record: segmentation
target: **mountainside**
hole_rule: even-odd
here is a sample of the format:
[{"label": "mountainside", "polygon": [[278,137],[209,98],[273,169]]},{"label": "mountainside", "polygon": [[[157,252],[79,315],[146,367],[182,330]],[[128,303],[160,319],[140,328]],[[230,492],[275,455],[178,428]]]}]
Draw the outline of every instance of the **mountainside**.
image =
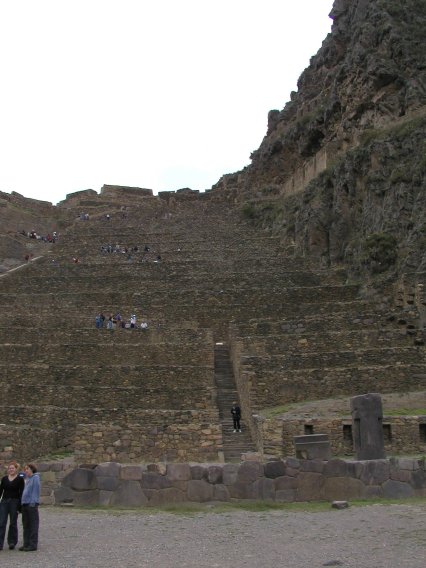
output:
[{"label": "mountainside", "polygon": [[258,150],[252,154],[252,164],[237,174],[225,175],[215,187],[234,194],[245,206],[245,212],[258,226],[271,229],[299,252],[312,255],[326,265],[344,262],[355,277],[385,273],[394,277],[404,272],[425,271],[426,119],[426,55],[424,30],[426,25],[426,1],[408,0],[404,3],[386,0],[337,0],[330,15],[333,19],[332,31],[299,79],[298,88],[282,111],[271,110],[268,117],[268,131]]}]

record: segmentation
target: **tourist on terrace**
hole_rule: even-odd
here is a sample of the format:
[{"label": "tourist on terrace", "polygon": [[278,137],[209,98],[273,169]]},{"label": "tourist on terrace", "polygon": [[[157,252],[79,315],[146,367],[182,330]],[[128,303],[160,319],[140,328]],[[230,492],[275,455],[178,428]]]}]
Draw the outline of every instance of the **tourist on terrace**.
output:
[{"label": "tourist on terrace", "polygon": [[7,468],[7,474],[1,479],[0,486],[0,550],[2,550],[6,531],[7,521],[9,517],[9,527],[7,537],[7,541],[9,549],[13,550],[17,544],[18,540],[18,531],[17,520],[21,502],[21,498],[24,488],[24,479],[18,475],[19,465],[15,462],[10,462]]}]

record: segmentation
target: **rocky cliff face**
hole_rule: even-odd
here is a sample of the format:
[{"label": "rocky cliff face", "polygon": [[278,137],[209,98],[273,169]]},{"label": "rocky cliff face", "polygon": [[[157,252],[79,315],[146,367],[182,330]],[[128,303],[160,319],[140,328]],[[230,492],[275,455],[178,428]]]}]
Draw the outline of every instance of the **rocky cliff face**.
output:
[{"label": "rocky cliff face", "polygon": [[[331,15],[333,22],[332,31],[299,79],[298,88],[282,111],[269,111],[268,131],[258,150],[253,153],[251,165],[241,172],[222,178],[215,188],[231,190],[244,205],[245,212],[260,226],[269,228],[282,235],[285,242],[294,244],[298,251],[315,256],[324,264],[346,263],[353,275],[399,275],[403,272],[425,271],[426,133],[426,0],[336,0]],[[320,154],[327,157],[319,175],[305,175]],[[298,174],[294,192],[288,192],[288,179]]]},{"label": "rocky cliff face", "polygon": [[356,143],[364,130],[370,128],[379,128],[394,120],[424,106],[426,102],[426,55],[424,33],[426,26],[426,0],[336,0],[331,15],[333,22],[332,31],[299,79],[297,93],[291,93],[291,99],[282,111],[271,110],[268,117],[268,131],[258,150],[252,154],[252,163],[244,173],[244,189],[255,187],[261,188],[266,184],[280,184],[308,158],[314,156],[321,148],[330,143],[334,143],[335,147],[345,149]]}]

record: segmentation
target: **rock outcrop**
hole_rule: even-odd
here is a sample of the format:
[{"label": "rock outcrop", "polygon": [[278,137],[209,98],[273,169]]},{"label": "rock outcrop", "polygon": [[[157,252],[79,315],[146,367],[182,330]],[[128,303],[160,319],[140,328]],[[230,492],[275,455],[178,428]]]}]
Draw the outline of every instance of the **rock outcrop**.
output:
[{"label": "rock outcrop", "polygon": [[333,20],[332,31],[299,79],[298,88],[282,111],[271,110],[268,117],[268,131],[258,150],[252,154],[252,164],[243,171],[224,176],[215,187],[235,194],[249,216],[260,226],[271,229],[300,252],[314,256],[325,265],[345,262],[354,277],[389,272],[395,276],[407,271],[425,271],[425,205],[426,163],[425,156],[426,104],[426,52],[424,48],[424,30],[426,23],[426,1],[408,0],[404,3],[380,0],[337,0],[330,15]]}]

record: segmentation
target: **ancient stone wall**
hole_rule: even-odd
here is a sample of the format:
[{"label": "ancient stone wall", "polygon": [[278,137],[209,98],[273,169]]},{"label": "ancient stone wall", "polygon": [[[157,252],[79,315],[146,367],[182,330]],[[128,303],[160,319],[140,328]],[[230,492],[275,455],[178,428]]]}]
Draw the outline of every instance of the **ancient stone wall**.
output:
[{"label": "ancient stone wall", "polygon": [[83,424],[77,426],[73,445],[77,462],[94,463],[105,461],[134,462],[153,460],[182,461],[223,461],[223,445],[221,428],[216,411],[184,411],[149,410],[139,413],[137,423],[120,421]]},{"label": "ancient stone wall", "polygon": [[[262,435],[265,453],[281,457],[295,455],[293,437],[308,434],[328,434],[333,455],[353,455],[352,434],[352,419],[348,417],[329,419],[325,418],[307,417],[296,419],[265,419],[262,425]],[[385,448],[387,454],[404,455],[421,454],[426,452],[426,416],[385,416],[383,420],[383,425]]]},{"label": "ancient stone wall", "polygon": [[60,486],[46,500],[53,500],[57,504],[64,502],[80,505],[96,505],[130,507],[153,506],[181,502],[198,502],[244,500],[267,500],[281,502],[323,501],[378,498],[405,498],[426,495],[426,475],[424,459],[400,459],[361,461],[330,460],[330,461],[287,459],[268,462],[248,461],[238,464],[206,464],[192,465],[188,463],[136,465],[123,465],[113,462],[77,468],[64,477]]}]

